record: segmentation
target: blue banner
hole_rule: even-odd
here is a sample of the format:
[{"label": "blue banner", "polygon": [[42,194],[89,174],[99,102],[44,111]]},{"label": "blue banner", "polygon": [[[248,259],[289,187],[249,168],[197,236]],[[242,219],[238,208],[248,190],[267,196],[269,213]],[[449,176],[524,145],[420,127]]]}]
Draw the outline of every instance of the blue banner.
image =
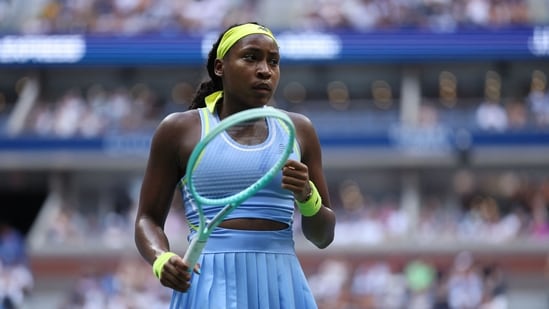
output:
[{"label": "blue banner", "polygon": [[[540,27],[484,30],[477,29],[438,33],[418,30],[402,30],[367,32],[281,32],[276,34],[281,48],[281,53],[284,63],[299,64],[320,62],[325,63],[396,62],[418,62],[439,61],[536,59],[549,58],[549,25]],[[114,37],[73,35],[29,36],[18,36],[12,35],[0,37],[0,65],[129,65],[133,66],[152,65],[203,65],[206,55],[216,38],[216,33],[197,36],[180,35],[174,36],[156,36]]]},{"label": "blue banner", "polygon": [[[152,134],[133,134],[131,135],[110,135],[102,137],[90,138],[75,137],[65,138],[29,136],[12,137],[0,136],[0,153],[5,152],[93,152],[115,155],[148,155]],[[376,134],[330,135],[319,135],[320,141],[323,147],[335,149],[358,148],[383,148],[403,151],[412,150],[421,150],[425,152],[436,151],[453,151],[461,147],[463,136],[449,130],[431,130],[409,131],[402,128],[396,128],[388,132]],[[525,132],[484,133],[480,132],[467,132],[468,148],[475,149],[483,149],[495,147],[504,147],[520,149],[526,147],[549,147],[549,132]]]}]

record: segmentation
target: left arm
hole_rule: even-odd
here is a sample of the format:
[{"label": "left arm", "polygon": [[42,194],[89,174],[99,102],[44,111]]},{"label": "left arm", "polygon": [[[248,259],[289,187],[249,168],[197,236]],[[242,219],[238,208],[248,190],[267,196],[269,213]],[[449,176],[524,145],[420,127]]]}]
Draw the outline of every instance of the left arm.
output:
[{"label": "left arm", "polygon": [[309,180],[314,183],[322,199],[322,205],[319,211],[315,215],[308,217],[302,215],[302,227],[304,236],[316,246],[321,249],[326,247],[331,244],[334,238],[335,220],[335,214],[331,209],[329,193],[322,168],[322,157],[320,143],[316,132],[310,120],[303,115],[293,113],[289,113],[295,125],[297,137],[301,150],[301,163],[294,160],[288,161],[283,170],[283,178],[282,187],[293,192],[296,200],[301,201],[305,200],[311,191]]}]

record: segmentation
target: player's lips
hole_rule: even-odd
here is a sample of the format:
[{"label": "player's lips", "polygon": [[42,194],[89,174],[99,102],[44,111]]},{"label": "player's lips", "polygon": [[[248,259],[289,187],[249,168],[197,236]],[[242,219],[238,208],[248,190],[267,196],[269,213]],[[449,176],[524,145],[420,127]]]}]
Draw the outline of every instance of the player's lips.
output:
[{"label": "player's lips", "polygon": [[257,83],[259,84],[255,84],[251,87],[255,90],[262,91],[272,92],[272,88],[269,84],[265,83]]}]

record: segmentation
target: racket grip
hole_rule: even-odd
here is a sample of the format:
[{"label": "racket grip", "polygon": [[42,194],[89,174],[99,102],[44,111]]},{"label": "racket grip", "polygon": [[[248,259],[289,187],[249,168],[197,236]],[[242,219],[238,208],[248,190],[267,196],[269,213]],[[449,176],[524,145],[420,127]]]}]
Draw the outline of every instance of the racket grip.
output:
[{"label": "racket grip", "polygon": [[183,258],[183,262],[187,265],[189,266],[189,271],[192,272],[207,242],[207,240],[200,240],[199,237],[196,237],[191,240],[191,242],[188,247]]}]

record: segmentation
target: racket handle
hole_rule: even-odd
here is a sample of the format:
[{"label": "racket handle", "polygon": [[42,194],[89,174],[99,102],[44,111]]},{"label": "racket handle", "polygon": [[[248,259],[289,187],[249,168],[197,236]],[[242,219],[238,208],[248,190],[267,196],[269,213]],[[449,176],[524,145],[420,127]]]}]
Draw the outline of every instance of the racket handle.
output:
[{"label": "racket handle", "polygon": [[207,242],[207,240],[200,240],[198,236],[191,240],[191,242],[187,249],[187,250],[183,258],[183,262],[187,265],[189,266],[189,271],[192,272]]}]

